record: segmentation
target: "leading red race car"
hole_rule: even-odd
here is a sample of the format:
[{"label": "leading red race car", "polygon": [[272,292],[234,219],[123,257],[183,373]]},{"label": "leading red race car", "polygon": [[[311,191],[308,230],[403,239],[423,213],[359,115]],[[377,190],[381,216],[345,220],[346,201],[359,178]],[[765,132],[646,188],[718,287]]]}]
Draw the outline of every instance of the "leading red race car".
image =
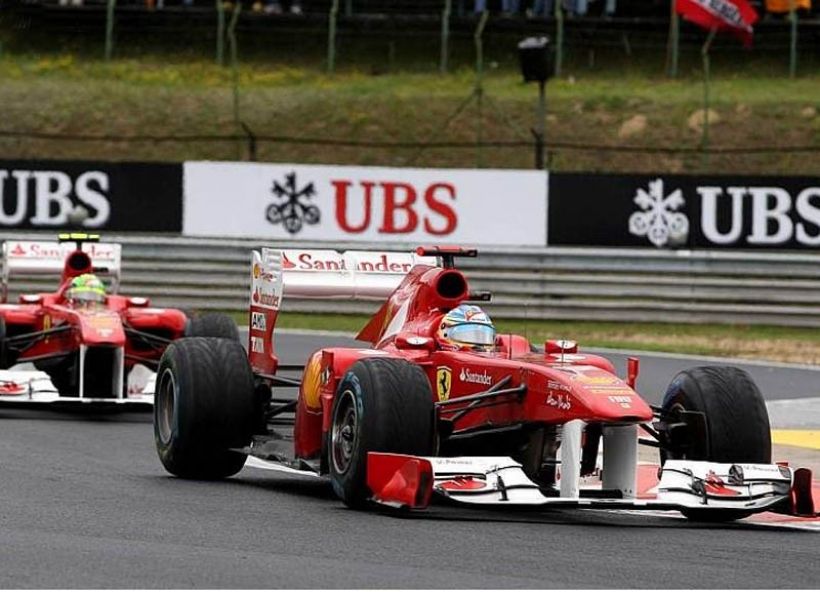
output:
[{"label": "leading red race car", "polygon": [[[187,335],[207,335],[239,339],[237,328],[231,319],[223,315],[207,315],[191,320],[180,310],[151,307],[148,298],[118,295],[121,249],[119,244],[100,243],[98,235],[71,233],[60,235],[59,242],[13,240],[5,242],[3,248],[2,303],[0,307],[0,405],[65,404],[84,403],[98,406],[127,405],[131,408],[150,406],[153,401],[153,371],[169,342]],[[13,275],[36,275],[62,273],[56,292],[21,295],[17,304],[6,304],[9,278]],[[141,380],[128,381],[129,374],[139,363],[143,368]],[[25,369],[26,362],[32,364],[37,370]],[[107,287],[100,278],[107,279]]]},{"label": "leading red race car", "polygon": [[[169,473],[188,478],[223,478],[237,473],[252,455],[255,466],[329,476],[335,492],[349,506],[362,507],[372,503],[408,508],[424,508],[434,494],[462,503],[514,507],[565,507],[679,510],[692,519],[731,520],[764,511],[814,516],[810,471],[771,463],[770,423],[762,396],[746,372],[732,367],[697,367],[675,376],[660,407],[649,406],[635,391],[638,362],[630,359],[627,379],[620,379],[608,359],[580,352],[572,341],[548,341],[542,351],[518,335],[493,335],[479,326],[450,332],[462,324],[490,327],[488,318],[464,303],[490,297],[471,292],[464,274],[454,267],[454,256],[476,256],[475,250],[426,248],[416,254],[264,250],[253,253],[248,355],[238,343],[220,339],[181,339],[167,348],[158,370],[154,416],[155,440],[160,459]],[[300,380],[288,378],[274,351],[273,331],[283,295],[307,297],[388,297],[358,337],[373,347],[327,347],[309,356]],[[639,487],[638,441],[659,448],[663,465],[653,487]],[[298,387],[296,400],[278,394],[287,387]],[[459,336],[474,345],[458,347]]]}]

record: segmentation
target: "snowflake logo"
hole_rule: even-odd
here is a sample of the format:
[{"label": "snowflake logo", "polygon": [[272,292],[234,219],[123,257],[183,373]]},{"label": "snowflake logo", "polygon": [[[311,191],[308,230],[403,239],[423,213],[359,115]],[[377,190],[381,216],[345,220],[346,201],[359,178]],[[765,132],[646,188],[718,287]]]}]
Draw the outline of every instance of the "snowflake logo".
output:
[{"label": "snowflake logo", "polygon": [[303,224],[316,225],[320,220],[320,211],[316,206],[310,203],[310,199],[316,195],[316,191],[312,182],[299,189],[294,171],[286,175],[284,184],[274,180],[272,192],[278,201],[268,206],[266,213],[266,219],[272,224],[282,224],[288,233],[295,234],[302,230]]},{"label": "snowflake logo", "polygon": [[663,179],[657,179],[649,183],[649,191],[639,188],[633,200],[643,211],[633,213],[629,219],[629,233],[638,236],[646,236],[651,243],[659,248],[668,244],[679,244],[685,241],[689,232],[689,221],[685,214],[677,211],[686,204],[680,188],[665,196]]}]

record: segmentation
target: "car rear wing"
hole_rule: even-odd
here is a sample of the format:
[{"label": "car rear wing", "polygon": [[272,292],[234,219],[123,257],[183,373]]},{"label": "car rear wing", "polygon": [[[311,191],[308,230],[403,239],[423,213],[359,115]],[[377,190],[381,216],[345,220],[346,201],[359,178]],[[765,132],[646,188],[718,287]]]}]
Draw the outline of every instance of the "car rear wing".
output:
[{"label": "car rear wing", "polygon": [[[9,279],[15,275],[45,275],[60,274],[64,269],[66,258],[76,249],[76,245],[70,242],[14,240],[6,240],[2,247],[2,268],[0,301],[7,302]],[[121,245],[114,243],[85,242],[81,244],[81,249],[91,257],[94,273],[110,277],[110,290],[116,294],[120,282],[121,264]]]},{"label": "car rear wing", "polygon": [[262,374],[274,374],[277,364],[273,341],[273,330],[283,297],[330,299],[383,299],[389,296],[413,267],[418,264],[439,265],[439,258],[410,252],[307,250],[263,248],[252,252],[250,309],[248,350],[252,368]]}]

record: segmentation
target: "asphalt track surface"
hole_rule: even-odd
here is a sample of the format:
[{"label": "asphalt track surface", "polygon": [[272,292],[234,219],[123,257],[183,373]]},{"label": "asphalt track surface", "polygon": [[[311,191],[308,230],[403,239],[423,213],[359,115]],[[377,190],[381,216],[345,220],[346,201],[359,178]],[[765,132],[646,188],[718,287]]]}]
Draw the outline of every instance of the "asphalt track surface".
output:
[{"label": "asphalt track surface", "polygon": [[[411,518],[348,510],[335,500],[325,481],[246,468],[234,479],[218,483],[187,482],[166,475],[156,456],[148,416],[75,416],[17,411],[0,413],[0,586],[7,588],[163,588],[394,587],[479,588],[621,588],[816,588],[820,579],[820,536],[814,532],[744,524],[703,526],[675,518],[604,512],[552,511],[536,515],[465,510],[441,506]],[[799,370],[772,370],[773,396],[788,399],[816,396],[817,382],[802,384]],[[327,337],[284,335],[277,341],[285,363],[302,362],[308,351],[331,340]],[[653,400],[648,385],[668,383],[671,369],[663,365],[655,377],[654,359],[642,369],[648,399]],[[682,367],[693,365],[689,360],[675,362]]]}]

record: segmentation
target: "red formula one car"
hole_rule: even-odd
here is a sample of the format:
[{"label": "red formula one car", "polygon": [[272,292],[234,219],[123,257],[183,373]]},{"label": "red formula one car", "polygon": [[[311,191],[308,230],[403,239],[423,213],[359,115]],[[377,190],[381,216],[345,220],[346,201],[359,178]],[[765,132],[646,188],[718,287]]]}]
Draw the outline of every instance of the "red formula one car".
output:
[{"label": "red formula one car", "polygon": [[[58,242],[8,240],[3,246],[2,303],[0,307],[0,405],[26,405],[48,403],[149,406],[153,403],[153,372],[169,342],[187,335],[212,335],[238,340],[238,331],[232,320],[221,315],[206,315],[192,321],[180,310],[152,308],[147,298],[116,295],[120,277],[120,244],[100,243],[98,235],[62,234]],[[6,304],[9,278],[13,275],[59,274],[63,274],[56,292],[21,295],[17,304]],[[129,373],[139,363],[143,368],[141,379],[128,381]]]},{"label": "red formula one car", "polygon": [[[731,520],[766,510],[801,515],[814,515],[810,471],[772,464],[768,415],[761,394],[745,372],[729,367],[698,367],[675,376],[660,407],[649,406],[635,390],[639,362],[630,359],[627,379],[620,379],[608,359],[580,352],[572,341],[548,341],[543,349],[534,348],[523,336],[491,333],[488,319],[463,303],[489,297],[471,292],[464,274],[454,267],[454,256],[475,256],[475,251],[427,247],[416,254],[264,250],[253,254],[248,355],[236,342],[219,339],[181,339],[167,349],[158,368],[154,414],[155,440],[161,461],[170,473],[187,478],[221,478],[237,473],[251,455],[255,466],[329,476],[334,490],[347,505],[358,508],[373,503],[406,508],[425,508],[434,494],[458,503],[532,508],[563,507],[679,510],[694,519]],[[300,380],[285,377],[293,368],[279,366],[272,333],[283,297],[388,297],[358,337],[373,344],[368,348],[332,347],[319,349],[308,358]],[[653,488],[639,488],[639,442],[659,448],[664,466]],[[295,400],[280,397],[288,387],[299,389]],[[452,311],[467,312],[462,322]],[[475,345],[458,347],[459,338]]]}]

